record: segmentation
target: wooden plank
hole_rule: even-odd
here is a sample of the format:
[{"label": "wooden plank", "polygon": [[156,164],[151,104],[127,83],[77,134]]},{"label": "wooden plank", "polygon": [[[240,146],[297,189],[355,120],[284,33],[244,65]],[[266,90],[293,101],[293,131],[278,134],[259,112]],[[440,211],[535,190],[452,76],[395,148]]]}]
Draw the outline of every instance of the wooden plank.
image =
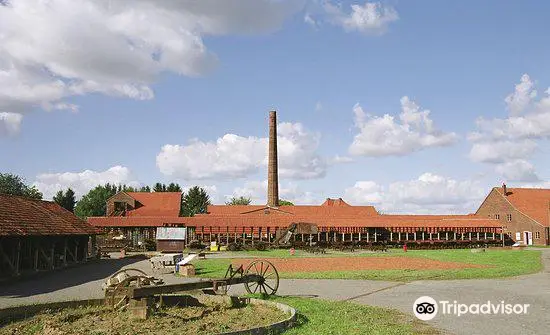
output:
[{"label": "wooden plank", "polygon": [[252,274],[246,276],[227,279],[211,280],[187,283],[157,286],[139,287],[128,288],[128,296],[131,298],[138,298],[161,294],[167,294],[179,292],[206,289],[214,287],[214,282],[222,282],[228,285],[244,284],[245,283],[258,282],[262,277],[258,275]]}]

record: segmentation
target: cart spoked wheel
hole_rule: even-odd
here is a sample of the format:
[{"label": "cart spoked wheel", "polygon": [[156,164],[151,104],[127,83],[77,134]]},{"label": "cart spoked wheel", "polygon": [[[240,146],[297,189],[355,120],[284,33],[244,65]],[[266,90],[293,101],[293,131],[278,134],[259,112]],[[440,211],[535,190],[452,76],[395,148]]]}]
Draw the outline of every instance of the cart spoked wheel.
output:
[{"label": "cart spoked wheel", "polygon": [[258,293],[268,295],[273,295],[277,292],[279,285],[279,275],[275,267],[271,262],[264,260],[256,260],[249,264],[245,271],[245,275],[255,275],[259,276],[259,280],[256,282],[249,282],[245,283],[245,288],[248,293],[253,294]]},{"label": "cart spoked wheel", "polygon": [[151,285],[157,285],[162,283],[162,280],[154,280],[141,270],[131,268],[133,269],[124,269],[117,272],[110,276],[108,282],[114,278],[121,279],[119,283],[115,286],[107,289],[105,298],[108,305],[109,305],[115,310],[124,310],[128,305],[130,299],[127,288],[131,286],[134,287],[139,287]]}]

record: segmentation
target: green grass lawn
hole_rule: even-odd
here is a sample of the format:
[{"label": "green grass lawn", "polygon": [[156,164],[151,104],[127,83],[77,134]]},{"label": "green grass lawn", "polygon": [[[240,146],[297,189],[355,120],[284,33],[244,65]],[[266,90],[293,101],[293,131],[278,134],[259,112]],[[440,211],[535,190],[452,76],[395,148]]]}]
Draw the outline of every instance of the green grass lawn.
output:
[{"label": "green grass lawn", "polygon": [[[337,253],[325,255],[321,257],[393,257],[398,256],[420,258],[462,263],[486,265],[486,268],[475,268],[440,270],[362,270],[340,271],[306,272],[279,272],[281,278],[340,279],[358,279],[400,281],[408,281],[432,279],[440,280],[459,279],[494,278],[509,277],[539,272],[542,268],[541,259],[541,252],[534,250],[515,250],[489,249],[483,253],[473,253],[468,249],[455,249],[453,250],[415,250],[405,253],[400,250],[392,250],[387,253]],[[211,258],[204,260],[198,260],[194,262],[198,276],[214,278],[224,276],[231,259],[217,259]],[[313,255],[303,252],[299,252],[294,256],[290,256],[287,250],[272,250],[263,252],[254,251],[250,252],[232,253],[237,257],[247,258],[251,257],[272,258],[309,257]]]},{"label": "green grass lawn", "polygon": [[336,302],[317,299],[294,297],[273,297],[269,299],[294,307],[298,312],[298,322],[295,327],[283,333],[287,335],[316,334],[320,335],[331,334],[346,334],[350,335],[357,334],[439,334],[439,331],[418,320],[412,316],[408,316],[395,310],[368,306],[347,302]]}]

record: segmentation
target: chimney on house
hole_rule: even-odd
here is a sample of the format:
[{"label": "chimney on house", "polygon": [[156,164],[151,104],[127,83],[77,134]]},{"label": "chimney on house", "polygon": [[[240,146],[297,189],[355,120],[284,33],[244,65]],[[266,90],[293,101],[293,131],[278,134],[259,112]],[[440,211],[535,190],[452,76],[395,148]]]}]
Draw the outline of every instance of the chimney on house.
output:
[{"label": "chimney on house", "polygon": [[267,205],[271,207],[279,207],[278,180],[278,167],[277,144],[277,128],[276,111],[271,111],[269,114],[269,138],[268,161],[268,188]]},{"label": "chimney on house", "polygon": [[504,196],[508,195],[507,194],[507,187],[505,183],[503,183],[502,186]]}]

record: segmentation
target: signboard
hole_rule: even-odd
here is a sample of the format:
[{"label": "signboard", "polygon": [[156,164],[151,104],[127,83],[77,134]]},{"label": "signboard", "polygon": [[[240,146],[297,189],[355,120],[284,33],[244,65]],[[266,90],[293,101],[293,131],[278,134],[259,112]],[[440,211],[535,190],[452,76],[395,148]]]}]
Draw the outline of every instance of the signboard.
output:
[{"label": "signboard", "polygon": [[159,240],[185,240],[186,238],[186,228],[184,227],[157,227],[156,239]]}]

